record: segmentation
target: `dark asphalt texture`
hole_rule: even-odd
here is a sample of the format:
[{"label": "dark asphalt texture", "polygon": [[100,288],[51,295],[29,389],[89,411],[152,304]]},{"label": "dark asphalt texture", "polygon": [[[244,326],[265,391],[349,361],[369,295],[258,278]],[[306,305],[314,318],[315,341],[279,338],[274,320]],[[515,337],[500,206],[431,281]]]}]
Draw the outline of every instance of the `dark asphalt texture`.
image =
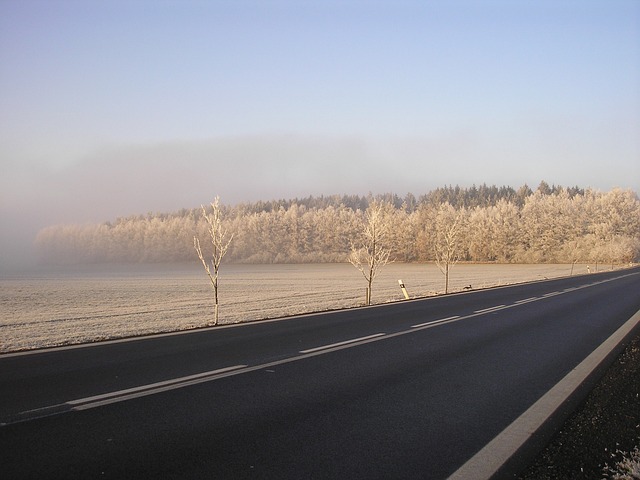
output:
[{"label": "dark asphalt texture", "polygon": [[[0,427],[0,473],[5,478],[279,478],[446,478],[560,380],[640,308],[640,269],[635,269],[351,310],[85,347],[0,357],[0,422],[11,423]],[[45,417],[13,423],[20,412],[235,365],[266,366],[204,383],[93,408]],[[386,334],[366,343],[305,356],[299,351],[380,333]],[[422,329],[411,326],[456,315],[470,318]],[[500,305],[508,306],[534,296],[538,300],[486,313],[473,312]],[[622,278],[564,293],[568,289],[615,277]]]}]

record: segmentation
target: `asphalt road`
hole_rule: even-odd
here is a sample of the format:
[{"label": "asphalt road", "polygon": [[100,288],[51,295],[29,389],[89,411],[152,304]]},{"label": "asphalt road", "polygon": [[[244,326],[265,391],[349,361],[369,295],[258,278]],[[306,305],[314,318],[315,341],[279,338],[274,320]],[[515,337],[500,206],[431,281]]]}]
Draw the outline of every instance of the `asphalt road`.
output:
[{"label": "asphalt road", "polygon": [[272,478],[276,479],[331,478],[448,478],[557,384],[640,309],[640,268],[363,308],[175,334],[0,356],[0,476],[10,479],[27,478],[132,478]]}]

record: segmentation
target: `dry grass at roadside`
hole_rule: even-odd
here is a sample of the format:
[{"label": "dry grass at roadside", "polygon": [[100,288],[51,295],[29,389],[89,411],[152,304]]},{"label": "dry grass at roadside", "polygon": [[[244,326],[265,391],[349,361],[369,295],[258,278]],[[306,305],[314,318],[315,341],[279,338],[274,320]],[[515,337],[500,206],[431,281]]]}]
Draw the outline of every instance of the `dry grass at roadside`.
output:
[{"label": "dry grass at roadside", "polygon": [[629,453],[619,452],[622,456],[622,459],[618,461],[611,467],[607,466],[605,469],[605,477],[614,480],[636,480],[640,479],[640,450],[637,446],[634,450]]}]

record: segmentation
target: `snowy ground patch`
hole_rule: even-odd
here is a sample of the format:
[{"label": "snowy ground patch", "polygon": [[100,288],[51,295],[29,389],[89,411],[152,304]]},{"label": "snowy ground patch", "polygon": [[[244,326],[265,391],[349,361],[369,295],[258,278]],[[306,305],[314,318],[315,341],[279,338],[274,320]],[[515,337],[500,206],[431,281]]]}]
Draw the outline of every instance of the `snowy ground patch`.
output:
[{"label": "snowy ground patch", "polygon": [[[213,320],[213,305],[210,285],[202,267],[195,263],[187,265],[135,265],[79,267],[0,277],[0,353],[44,347],[87,342],[145,334],[182,330],[204,326]],[[220,323],[235,323],[358,306],[364,304],[366,283],[360,272],[348,264],[305,264],[301,265],[222,265],[220,273]],[[469,285],[474,289],[566,276],[571,273],[571,265],[493,265],[459,264],[451,269],[450,291],[460,291]],[[434,264],[408,264],[394,263],[381,270],[373,285],[372,303],[381,303],[403,300],[404,296],[397,281],[401,278],[412,298],[439,294],[445,289],[443,276]],[[587,265],[574,265],[573,274],[587,274]]]}]

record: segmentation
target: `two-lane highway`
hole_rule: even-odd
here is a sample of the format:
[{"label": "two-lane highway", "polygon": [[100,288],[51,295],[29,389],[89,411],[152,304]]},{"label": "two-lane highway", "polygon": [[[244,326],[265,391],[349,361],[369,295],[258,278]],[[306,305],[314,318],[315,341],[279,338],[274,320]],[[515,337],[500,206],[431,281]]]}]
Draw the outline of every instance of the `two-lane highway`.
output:
[{"label": "two-lane highway", "polygon": [[508,428],[625,324],[640,308],[640,268],[350,310],[166,335],[0,356],[0,425],[1,471],[15,478],[445,478],[466,464],[471,469],[483,448]]}]

